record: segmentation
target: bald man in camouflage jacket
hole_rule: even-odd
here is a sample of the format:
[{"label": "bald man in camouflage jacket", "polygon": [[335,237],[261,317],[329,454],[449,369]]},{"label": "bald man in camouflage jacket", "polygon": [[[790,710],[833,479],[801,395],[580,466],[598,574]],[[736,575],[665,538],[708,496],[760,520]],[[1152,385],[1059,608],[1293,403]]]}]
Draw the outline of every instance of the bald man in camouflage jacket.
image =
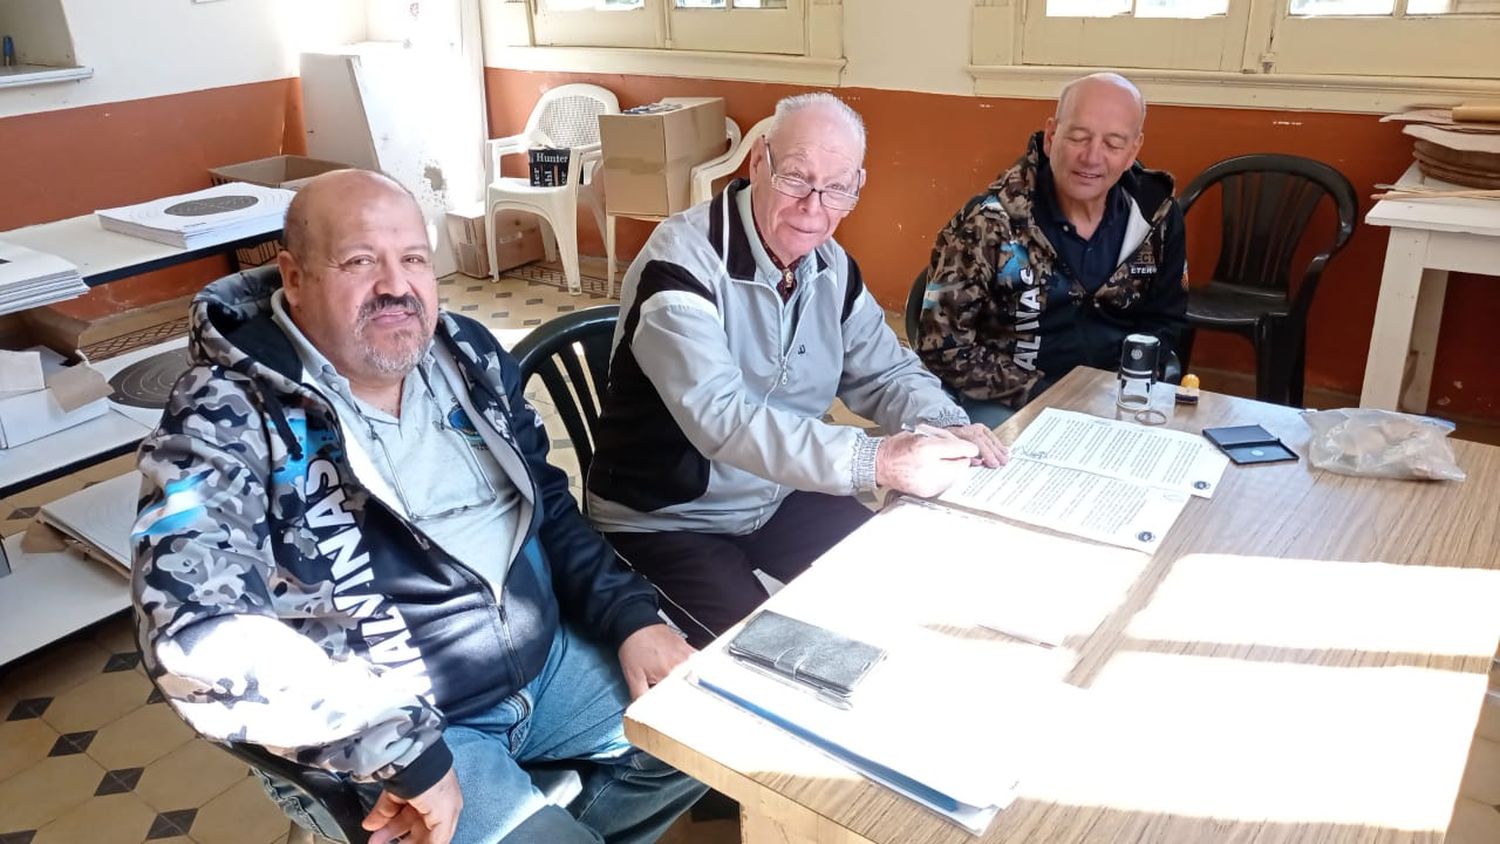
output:
[{"label": "bald man in camouflage jacket", "polygon": [[973,420],[994,426],[1078,365],[1115,369],[1125,335],[1139,332],[1158,336],[1165,352],[1176,349],[1185,324],[1187,285],[1184,226],[1169,174],[1144,168],[1135,159],[1143,140],[1145,104],[1136,88],[1117,74],[1096,74],[1071,83],[1060,98],[1056,115],[1031,139],[1026,153],[982,193],[970,200],[936,237],[915,347],[922,360],[958,398]]}]

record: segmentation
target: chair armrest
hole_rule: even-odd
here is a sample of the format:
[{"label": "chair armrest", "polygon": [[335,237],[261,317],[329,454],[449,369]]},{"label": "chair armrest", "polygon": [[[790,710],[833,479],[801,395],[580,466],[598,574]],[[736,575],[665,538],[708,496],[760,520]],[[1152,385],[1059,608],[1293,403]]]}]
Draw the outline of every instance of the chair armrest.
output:
[{"label": "chair armrest", "polygon": [[485,146],[485,184],[493,183],[500,174],[500,161],[505,155],[524,154],[533,144],[540,142],[539,133],[525,132],[515,135],[487,140]]},{"label": "chair armrest", "polygon": [[600,143],[596,142],[591,144],[572,147],[569,161],[568,184],[580,187],[584,182],[584,177],[591,176],[594,170],[602,161],[602,147]]},{"label": "chair armrest", "polygon": [[754,144],[754,139],[742,142],[722,155],[693,167],[690,172],[692,202],[695,204],[711,198],[713,182],[717,179],[734,173],[740,168]]}]

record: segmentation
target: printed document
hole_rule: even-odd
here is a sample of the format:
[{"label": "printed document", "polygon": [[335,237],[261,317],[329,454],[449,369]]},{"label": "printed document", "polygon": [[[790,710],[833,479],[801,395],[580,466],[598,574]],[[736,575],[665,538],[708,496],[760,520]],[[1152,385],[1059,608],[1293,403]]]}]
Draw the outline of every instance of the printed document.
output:
[{"label": "printed document", "polygon": [[1155,551],[1191,496],[1211,497],[1228,460],[1207,442],[1191,434],[1049,408],[1036,417],[1012,446],[1009,463],[995,470],[977,466],[938,500],[946,503],[1150,553]]}]

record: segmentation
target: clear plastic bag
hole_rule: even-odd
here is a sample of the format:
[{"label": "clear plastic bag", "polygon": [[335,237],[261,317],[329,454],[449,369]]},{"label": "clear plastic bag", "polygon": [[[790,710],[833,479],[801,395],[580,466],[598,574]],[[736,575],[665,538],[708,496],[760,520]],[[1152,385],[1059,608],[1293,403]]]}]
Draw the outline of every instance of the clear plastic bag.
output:
[{"label": "clear plastic bag", "polygon": [[1368,477],[1463,481],[1467,475],[1457,464],[1447,436],[1454,430],[1453,424],[1439,419],[1378,409],[1347,408],[1327,411],[1305,411],[1301,415],[1312,431],[1308,457],[1314,467],[1341,474]]}]

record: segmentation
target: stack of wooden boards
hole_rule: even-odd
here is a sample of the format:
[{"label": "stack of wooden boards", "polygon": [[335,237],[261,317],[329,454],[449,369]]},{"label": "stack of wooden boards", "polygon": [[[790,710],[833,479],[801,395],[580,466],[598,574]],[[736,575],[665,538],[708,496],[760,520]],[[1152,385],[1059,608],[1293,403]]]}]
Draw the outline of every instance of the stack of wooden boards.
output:
[{"label": "stack of wooden boards", "polygon": [[1404,123],[1403,133],[1415,138],[1414,156],[1423,174],[1429,178],[1477,189],[1500,189],[1500,104],[1455,106],[1451,108],[1418,108],[1384,117],[1383,121]]}]

